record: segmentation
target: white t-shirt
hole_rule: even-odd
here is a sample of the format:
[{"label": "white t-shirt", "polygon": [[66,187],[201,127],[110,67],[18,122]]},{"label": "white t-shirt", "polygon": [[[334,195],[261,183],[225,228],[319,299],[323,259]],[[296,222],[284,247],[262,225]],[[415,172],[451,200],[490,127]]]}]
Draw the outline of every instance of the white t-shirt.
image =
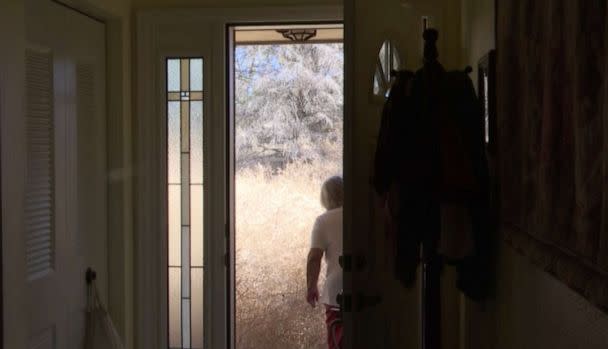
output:
[{"label": "white t-shirt", "polygon": [[342,271],[338,261],[339,257],[342,253],[343,210],[341,207],[325,212],[316,219],[312,232],[311,247],[323,250],[327,266],[325,283],[321,291],[319,303],[337,306],[336,297],[342,288]]}]

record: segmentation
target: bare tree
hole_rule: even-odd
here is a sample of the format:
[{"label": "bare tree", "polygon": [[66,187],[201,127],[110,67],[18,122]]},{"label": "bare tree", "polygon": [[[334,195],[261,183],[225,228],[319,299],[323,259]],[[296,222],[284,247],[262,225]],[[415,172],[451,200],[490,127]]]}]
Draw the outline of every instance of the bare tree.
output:
[{"label": "bare tree", "polygon": [[298,161],[308,161],[330,159],[337,149],[341,154],[343,107],[343,44],[294,44],[292,45],[258,45],[238,46],[236,52],[236,128],[239,136],[236,141],[237,161],[237,168],[249,167],[259,164],[282,168],[287,163]]}]

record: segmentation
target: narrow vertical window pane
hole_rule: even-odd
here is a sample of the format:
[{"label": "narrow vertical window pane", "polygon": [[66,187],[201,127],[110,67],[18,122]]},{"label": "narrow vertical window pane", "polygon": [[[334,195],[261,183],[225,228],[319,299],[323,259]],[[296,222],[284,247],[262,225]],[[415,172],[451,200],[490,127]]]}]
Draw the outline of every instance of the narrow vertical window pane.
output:
[{"label": "narrow vertical window pane", "polygon": [[190,329],[191,331],[190,324],[190,299],[182,299],[182,337],[183,349],[191,349],[190,342],[191,344]]},{"label": "narrow vertical window pane", "polygon": [[169,59],[167,62],[167,85],[168,91],[180,91],[180,60],[176,59]]},{"label": "narrow vertical window pane", "polygon": [[181,348],[182,344],[181,307],[181,285],[180,281],[181,277],[181,269],[170,267],[168,271],[169,275],[169,290],[168,294],[169,308],[169,344],[170,348]]},{"label": "narrow vertical window pane", "polygon": [[191,188],[191,266],[195,266],[202,267],[203,265],[203,191],[203,185],[192,185]]},{"label": "narrow vertical window pane", "polygon": [[190,109],[190,102],[182,101],[181,104],[181,152],[189,152],[190,150]]},{"label": "narrow vertical window pane", "polygon": [[185,91],[189,92],[190,90],[190,77],[189,79],[190,71],[190,60],[188,59],[181,59],[181,90],[185,92]]},{"label": "narrow vertical window pane", "polygon": [[182,298],[189,298],[190,296],[190,242],[190,231],[189,227],[183,227],[182,230]]},{"label": "narrow vertical window pane", "polygon": [[185,153],[187,154],[182,154],[182,167],[181,200],[181,207],[182,225],[186,226],[190,226],[190,197],[189,193],[190,189],[189,166],[189,154]]},{"label": "narrow vertical window pane", "polygon": [[192,311],[191,316],[191,337],[192,341],[191,346],[196,349],[203,349],[203,293],[204,295],[203,286],[203,277],[204,273],[202,268],[192,268],[192,284],[191,307]]},{"label": "narrow vertical window pane", "polygon": [[190,91],[203,91],[203,59],[190,59]]},{"label": "narrow vertical window pane", "polygon": [[191,183],[196,184],[203,184],[203,125],[202,121],[203,115],[203,101],[192,101],[190,104],[190,140],[191,162]]},{"label": "narrow vertical window pane", "polygon": [[168,260],[169,262],[169,266],[181,266],[181,187],[178,185],[169,185],[168,192],[168,226],[169,224],[168,230],[169,236],[168,240],[169,256]]},{"label": "narrow vertical window pane", "polygon": [[168,158],[167,167],[168,165],[168,180],[170,184],[180,183],[180,148],[181,150],[180,141],[180,102],[168,102],[168,130],[167,134]]}]

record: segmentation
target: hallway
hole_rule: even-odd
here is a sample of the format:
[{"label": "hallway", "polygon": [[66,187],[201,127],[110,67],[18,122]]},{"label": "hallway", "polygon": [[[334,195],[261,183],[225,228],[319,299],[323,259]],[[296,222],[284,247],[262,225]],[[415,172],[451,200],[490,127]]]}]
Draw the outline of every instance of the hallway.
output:
[{"label": "hallway", "polygon": [[[335,114],[343,116],[343,142],[330,150],[313,137],[305,144],[311,155],[306,164],[340,149],[345,189],[343,272],[344,348],[402,348],[439,349],[421,337],[431,321],[439,327],[430,335],[446,349],[557,348],[605,348],[608,344],[608,172],[608,41],[608,7],[604,1],[536,0],[65,0],[8,0],[0,2],[0,145],[2,212],[2,342],[5,348],[81,348],[86,336],[87,295],[84,273],[88,266],[97,270],[101,298],[124,349],[236,348],[235,259],[235,133],[234,74],[230,27],[287,23],[300,30],[315,24],[343,23],[343,102],[337,110],[326,101],[311,129],[318,129]],[[415,71],[425,65],[423,32],[430,27],[438,30],[438,61],[448,71],[471,80],[484,117],[474,126],[486,133],[482,151],[489,167],[489,213],[485,217],[497,229],[481,229],[495,241],[492,266],[493,294],[480,302],[460,292],[462,264],[453,267],[442,254],[437,301],[422,311],[429,298],[423,284],[423,267],[415,268],[413,285],[407,287],[395,277],[397,244],[389,223],[395,190],[381,197],[374,188],[376,152],[385,104],[396,79],[392,70]],[[167,60],[200,63],[200,74],[179,73],[177,85],[167,73]],[[267,107],[266,115],[278,115],[291,101],[283,101]],[[307,306],[304,294],[294,298],[294,309]],[[395,149],[398,154],[418,154],[429,149]],[[445,154],[458,148],[457,141],[443,144]],[[446,178],[456,178],[458,165],[445,170]],[[264,123],[247,128],[248,138]],[[441,316],[428,319],[433,306]],[[408,129],[414,139],[424,132]],[[407,164],[409,160],[399,157],[393,163]],[[264,176],[248,180],[261,185]],[[317,40],[331,42],[319,32]],[[175,332],[170,322],[181,324]]]}]

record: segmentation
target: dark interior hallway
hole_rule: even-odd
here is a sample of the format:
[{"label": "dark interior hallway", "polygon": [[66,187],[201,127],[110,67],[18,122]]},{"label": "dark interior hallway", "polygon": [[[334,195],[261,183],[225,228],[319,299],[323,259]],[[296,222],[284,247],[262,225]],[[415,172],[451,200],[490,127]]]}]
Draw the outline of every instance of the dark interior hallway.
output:
[{"label": "dark interior hallway", "polygon": [[[235,348],[234,265],[235,261],[234,138],[234,70],[230,67],[232,26],[291,24],[290,29],[310,30],[313,23],[343,24],[343,101],[333,104],[317,103],[315,128],[334,121],[330,113],[343,115],[344,241],[343,254],[344,348],[496,349],[521,348],[607,348],[608,338],[608,5],[602,0],[0,0],[0,146],[2,217],[2,344],[7,349],[38,348],[80,349],[87,333],[87,288],[84,277],[87,266],[96,269],[100,297],[122,348],[167,349],[172,338],[179,348]],[[320,157],[328,155],[318,138],[306,144]],[[288,100],[264,111],[270,116],[290,107]],[[303,32],[283,40],[307,40],[312,34]],[[424,41],[423,32],[431,27],[439,34]],[[383,161],[377,161],[380,148],[389,145]],[[382,170],[398,174],[379,180]],[[306,295],[301,294],[299,308],[306,308]],[[327,40],[319,26],[317,41]],[[175,63],[169,75],[168,59]]]}]

